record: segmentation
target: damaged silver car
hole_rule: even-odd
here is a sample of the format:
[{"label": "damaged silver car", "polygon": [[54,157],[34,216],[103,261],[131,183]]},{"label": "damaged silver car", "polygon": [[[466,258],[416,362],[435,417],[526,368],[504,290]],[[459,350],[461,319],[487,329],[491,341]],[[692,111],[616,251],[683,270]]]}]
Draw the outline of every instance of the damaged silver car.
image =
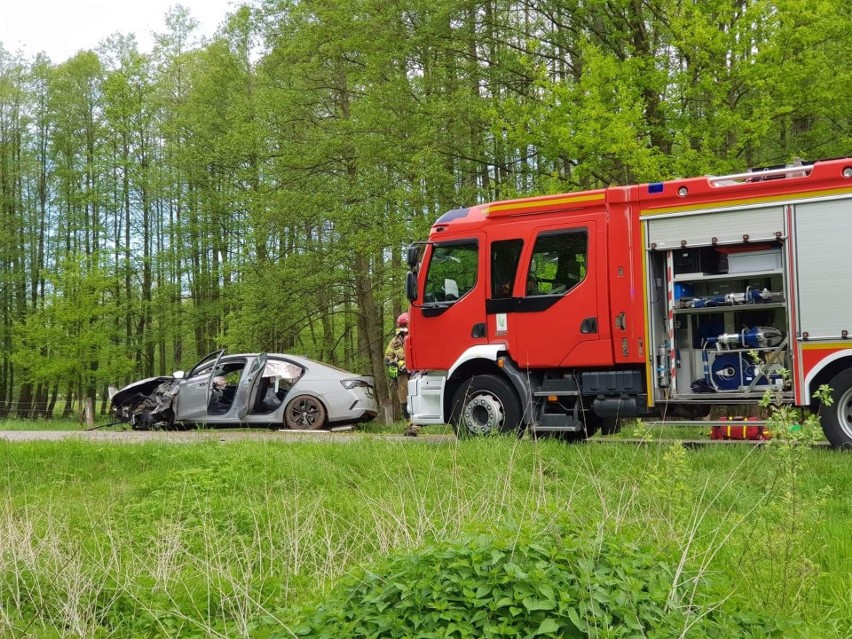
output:
[{"label": "damaged silver car", "polygon": [[116,421],[128,423],[136,430],[160,428],[169,429],[201,424],[212,426],[263,425],[301,430],[311,430],[372,420],[378,412],[372,377],[356,375],[303,357],[281,354],[245,354],[227,355],[221,350],[207,355],[188,372],[178,371],[172,376],[153,377],[132,383],[118,390],[111,389],[111,412]]}]

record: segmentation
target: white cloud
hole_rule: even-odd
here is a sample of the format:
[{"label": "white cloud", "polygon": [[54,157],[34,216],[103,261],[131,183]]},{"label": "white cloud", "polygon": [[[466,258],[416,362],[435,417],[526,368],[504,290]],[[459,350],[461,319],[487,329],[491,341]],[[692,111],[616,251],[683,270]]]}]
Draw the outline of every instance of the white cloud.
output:
[{"label": "white cloud", "polygon": [[114,33],[135,33],[141,50],[149,51],[153,44],[152,32],[165,32],[164,17],[169,8],[181,3],[199,23],[198,35],[211,36],[229,12],[234,10],[235,0],[184,0],[180,3],[173,0],[0,0],[0,40],[7,51],[22,50],[27,57],[43,51],[56,63],[64,61],[82,49],[94,49],[103,40]]}]

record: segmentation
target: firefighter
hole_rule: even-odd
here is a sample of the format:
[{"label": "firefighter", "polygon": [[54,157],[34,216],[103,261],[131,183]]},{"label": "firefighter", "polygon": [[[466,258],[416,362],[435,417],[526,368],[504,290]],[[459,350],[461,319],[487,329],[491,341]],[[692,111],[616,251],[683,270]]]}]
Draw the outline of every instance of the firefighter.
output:
[{"label": "firefighter", "polygon": [[[405,341],[407,337],[409,316],[408,312],[404,312],[397,317],[396,330],[385,351],[385,362],[390,379],[396,384],[397,396],[401,405],[403,416],[407,421],[410,417],[407,407],[407,393],[409,374],[405,364]],[[411,424],[405,434],[410,435],[417,435],[417,429]]]}]

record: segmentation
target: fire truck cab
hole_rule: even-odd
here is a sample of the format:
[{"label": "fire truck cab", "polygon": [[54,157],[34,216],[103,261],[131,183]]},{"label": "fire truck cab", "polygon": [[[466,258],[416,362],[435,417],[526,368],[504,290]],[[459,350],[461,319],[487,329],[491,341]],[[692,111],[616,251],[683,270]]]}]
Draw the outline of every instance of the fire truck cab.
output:
[{"label": "fire truck cab", "polygon": [[824,383],[832,386],[835,404],[821,408],[822,424],[832,445],[852,447],[852,262],[844,253],[852,244],[852,158],[757,170],[723,177],[705,177],[491,203],[450,211],[434,222],[428,241],[408,250],[410,318],[407,360],[414,373],[409,383],[409,410],[416,424],[452,423],[461,435],[522,429],[574,439],[615,429],[618,418],[658,415],[685,418],[707,415],[713,405],[757,404],[767,391],[796,405],[811,407],[814,390]]}]

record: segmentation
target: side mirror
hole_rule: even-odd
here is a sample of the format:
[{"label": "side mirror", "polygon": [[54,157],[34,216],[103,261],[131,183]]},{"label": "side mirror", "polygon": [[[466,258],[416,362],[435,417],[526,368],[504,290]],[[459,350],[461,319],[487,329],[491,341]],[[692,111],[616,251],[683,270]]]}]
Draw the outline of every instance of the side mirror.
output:
[{"label": "side mirror", "polygon": [[411,302],[418,300],[417,281],[417,274],[413,271],[408,271],[406,278],[405,286],[407,299]]},{"label": "side mirror", "polygon": [[181,370],[179,370],[174,372],[172,376],[176,379],[183,379],[185,376],[185,372]]},{"label": "side mirror", "polygon": [[420,251],[418,245],[412,245],[407,248],[406,255],[406,262],[410,269],[414,269],[417,265],[419,260],[419,255]]}]

